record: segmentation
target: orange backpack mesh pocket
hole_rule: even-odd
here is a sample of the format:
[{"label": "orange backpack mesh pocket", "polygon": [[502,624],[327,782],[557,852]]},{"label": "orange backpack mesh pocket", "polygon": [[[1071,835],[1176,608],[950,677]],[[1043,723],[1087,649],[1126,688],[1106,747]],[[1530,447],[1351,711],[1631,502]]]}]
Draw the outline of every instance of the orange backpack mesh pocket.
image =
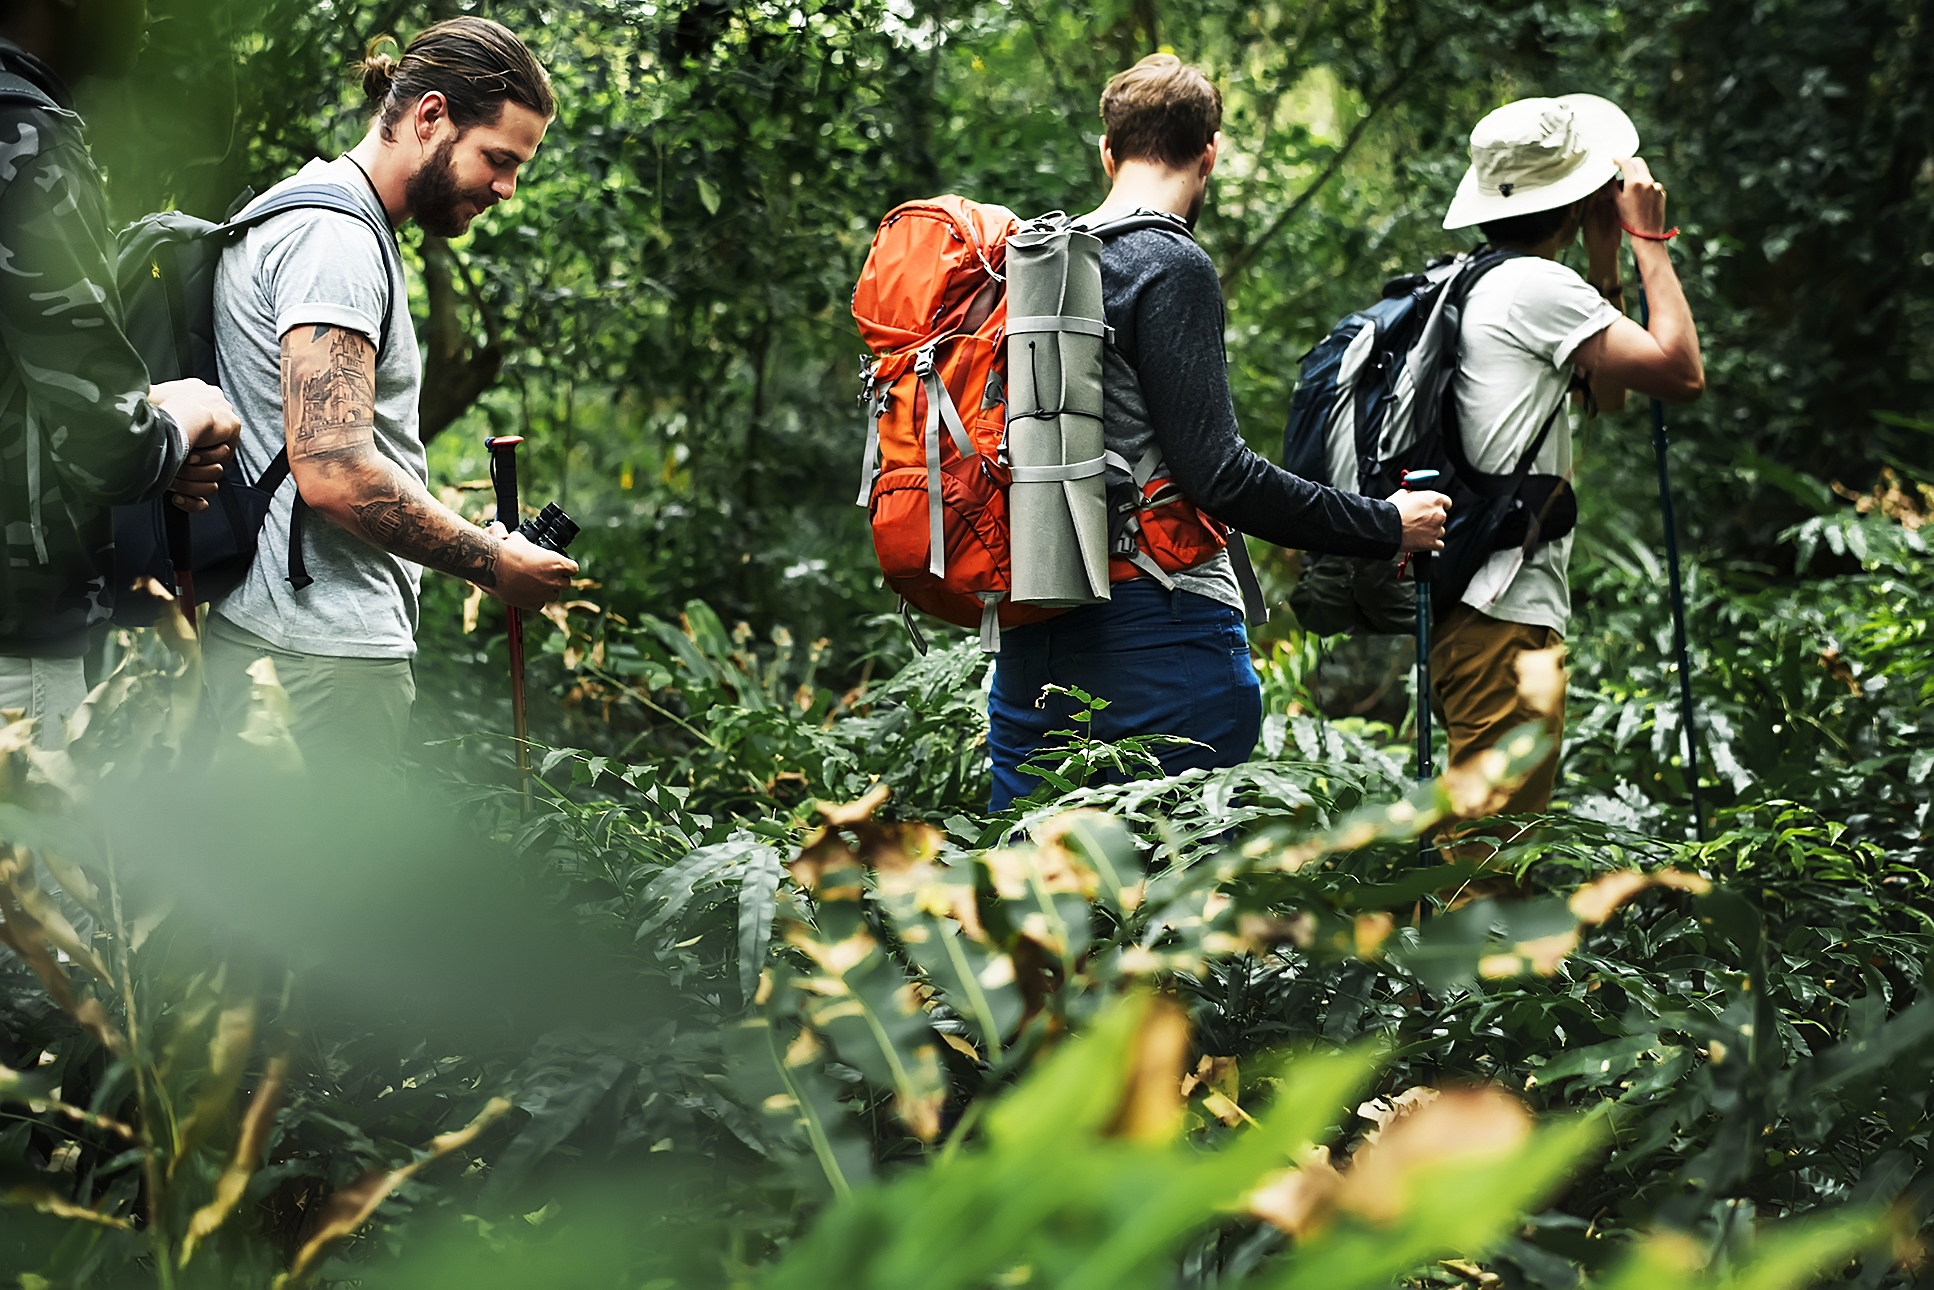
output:
[{"label": "orange backpack mesh pocket", "polygon": [[1114,557],[1109,567],[1112,580],[1120,581],[1147,573],[1167,584],[1167,574],[1190,569],[1228,547],[1228,529],[1193,505],[1164,473],[1144,484],[1141,505],[1129,524],[1127,536],[1135,542],[1135,555]]}]

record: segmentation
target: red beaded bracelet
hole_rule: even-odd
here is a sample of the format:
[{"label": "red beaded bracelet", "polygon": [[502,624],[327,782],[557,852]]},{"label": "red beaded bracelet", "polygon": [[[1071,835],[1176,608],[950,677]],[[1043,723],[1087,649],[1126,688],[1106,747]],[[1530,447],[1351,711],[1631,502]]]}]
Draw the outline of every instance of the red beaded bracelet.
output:
[{"label": "red beaded bracelet", "polygon": [[1664,233],[1649,233],[1634,229],[1629,225],[1620,220],[1622,227],[1626,233],[1634,237],[1652,241],[1668,241],[1680,235],[1680,229],[1676,226]]}]

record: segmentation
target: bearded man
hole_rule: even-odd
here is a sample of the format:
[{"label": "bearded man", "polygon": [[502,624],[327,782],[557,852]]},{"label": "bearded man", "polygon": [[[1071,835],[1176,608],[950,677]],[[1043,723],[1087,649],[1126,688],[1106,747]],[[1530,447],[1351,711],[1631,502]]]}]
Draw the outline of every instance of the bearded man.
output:
[{"label": "bearded man", "polygon": [[309,761],[386,766],[402,752],[414,699],[412,660],[423,566],[473,582],[516,608],[535,609],[556,598],[576,569],[574,562],[500,529],[474,526],[430,496],[418,421],[421,367],[393,230],[411,218],[432,235],[457,236],[483,211],[514,194],[519,169],[534,157],[556,107],[548,76],[516,35],[490,20],[464,16],[420,32],[399,58],[372,50],[362,65],[364,89],[377,111],[366,138],[336,161],[315,160],[261,199],[291,185],[334,184],[354,195],[374,220],[323,209],[291,210],[252,227],[220,259],[215,298],[220,376],[244,423],[239,456],[246,477],[259,480],[285,448],[294,489],[278,488],[247,581],[214,606],[206,631],[209,686],[225,728],[239,730],[247,711],[251,664],[267,655],[291,701],[294,737]]}]

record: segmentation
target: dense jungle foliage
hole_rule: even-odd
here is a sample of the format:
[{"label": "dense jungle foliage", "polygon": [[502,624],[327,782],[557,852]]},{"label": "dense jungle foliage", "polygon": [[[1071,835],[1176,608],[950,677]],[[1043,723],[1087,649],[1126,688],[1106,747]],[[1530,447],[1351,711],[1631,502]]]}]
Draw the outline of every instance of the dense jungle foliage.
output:
[{"label": "dense jungle foliage", "polygon": [[[435,486],[470,515],[485,507],[483,434],[526,434],[525,494],[578,515],[584,586],[531,632],[536,778],[527,804],[512,773],[503,614],[441,578],[425,582],[417,765],[396,785],[290,778],[276,689],[262,686],[251,765],[197,766],[197,646],[170,627],[104,642],[102,680],[68,755],[31,752],[23,724],[0,733],[0,1276],[23,1286],[875,1287],[1906,1286],[1925,1282],[1934,1050],[1934,641],[1930,637],[1934,315],[1934,36],[1919,5],[1851,0],[1468,4],[1453,0],[1050,4],[154,0],[154,40],[134,80],[88,88],[91,140],[126,216],[171,204],[206,215],[361,136],[364,109],[346,66],[373,37],[475,10],[524,33],[557,80],[562,110],[517,197],[451,243],[407,231]],[[1087,209],[1100,195],[1095,103],[1106,76],[1160,46],[1207,66],[1227,95],[1225,157],[1198,232],[1223,273],[1235,398],[1253,444],[1273,456],[1300,354],[1385,279],[1459,243],[1438,228],[1475,119],[1512,96],[1593,90],[1628,107],[1671,202],[1711,388],[1670,420],[1702,750],[1705,841],[1693,838],[1650,427],[1642,404],[1583,431],[1566,739],[1553,814],[1513,824],[1503,893],[1466,865],[1419,863],[1417,836],[1539,753],[1522,740],[1478,774],[1416,786],[1408,763],[1408,641],[1315,640],[1281,610],[1256,643],[1267,708],[1262,747],[1240,768],[1159,779],[1144,748],[1071,737],[1038,796],[988,816],[983,655],[942,628],[924,658],[909,647],[851,501],[862,440],[849,293],[877,219],[898,200],[953,190],[1029,212]],[[1296,575],[1294,554],[1256,550],[1277,602]]]}]

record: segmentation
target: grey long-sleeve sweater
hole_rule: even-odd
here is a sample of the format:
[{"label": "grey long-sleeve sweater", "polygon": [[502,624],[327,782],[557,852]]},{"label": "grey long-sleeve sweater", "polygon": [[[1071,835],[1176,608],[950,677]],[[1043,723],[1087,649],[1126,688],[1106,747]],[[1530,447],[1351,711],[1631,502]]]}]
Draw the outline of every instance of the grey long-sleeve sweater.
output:
[{"label": "grey long-sleeve sweater", "polygon": [[[1134,463],[1153,441],[1180,490],[1203,511],[1239,531],[1285,547],[1339,555],[1379,557],[1395,556],[1401,544],[1401,522],[1395,505],[1313,483],[1273,465],[1246,446],[1240,435],[1227,376],[1222,295],[1213,264],[1178,223],[1176,229],[1140,229],[1106,240],[1101,257],[1105,316],[1115,335],[1104,356],[1104,429],[1107,448]],[[1176,578],[1181,587],[1240,609],[1243,602],[1226,553]],[[1108,473],[1111,500],[1132,495],[1133,483],[1112,467]]]}]

